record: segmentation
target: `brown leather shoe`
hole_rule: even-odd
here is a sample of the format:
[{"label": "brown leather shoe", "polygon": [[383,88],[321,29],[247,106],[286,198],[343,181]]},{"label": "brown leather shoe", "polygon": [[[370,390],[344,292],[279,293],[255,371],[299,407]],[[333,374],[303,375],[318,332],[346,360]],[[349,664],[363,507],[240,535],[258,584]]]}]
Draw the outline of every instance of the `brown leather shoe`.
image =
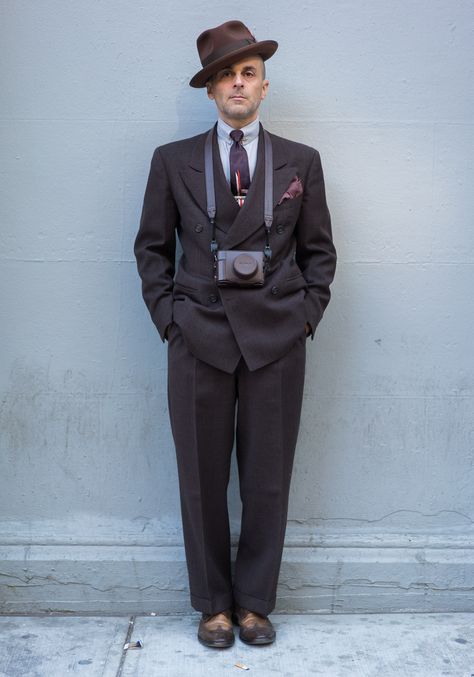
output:
[{"label": "brown leather shoe", "polygon": [[199,624],[198,635],[199,641],[206,646],[214,648],[226,648],[232,646],[234,642],[234,634],[232,620],[231,610],[229,609],[214,615],[202,613],[202,617]]},{"label": "brown leather shoe", "polygon": [[244,642],[248,644],[257,645],[267,644],[271,643],[275,640],[276,634],[275,630],[271,622],[267,616],[263,616],[239,606],[235,606],[233,617],[235,621],[240,627],[239,637]]}]

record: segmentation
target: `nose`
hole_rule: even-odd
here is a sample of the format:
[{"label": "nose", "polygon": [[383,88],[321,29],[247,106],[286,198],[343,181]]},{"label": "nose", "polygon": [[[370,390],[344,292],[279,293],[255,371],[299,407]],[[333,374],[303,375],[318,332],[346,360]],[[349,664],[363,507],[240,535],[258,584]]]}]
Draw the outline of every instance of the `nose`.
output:
[{"label": "nose", "polygon": [[234,86],[242,86],[243,84],[243,80],[241,74],[237,73],[235,76],[234,81]]}]

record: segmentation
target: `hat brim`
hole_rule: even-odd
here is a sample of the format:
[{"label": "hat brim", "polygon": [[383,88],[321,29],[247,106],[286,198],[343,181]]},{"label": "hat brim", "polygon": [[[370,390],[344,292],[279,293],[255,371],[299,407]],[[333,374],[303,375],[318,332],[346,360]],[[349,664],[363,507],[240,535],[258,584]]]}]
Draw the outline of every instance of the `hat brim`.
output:
[{"label": "hat brim", "polygon": [[200,88],[205,87],[209,78],[226,65],[230,65],[247,56],[260,55],[264,61],[268,59],[274,54],[278,47],[278,43],[272,40],[268,40],[255,43],[244,47],[229,53],[213,62],[195,74],[189,83],[191,87]]}]

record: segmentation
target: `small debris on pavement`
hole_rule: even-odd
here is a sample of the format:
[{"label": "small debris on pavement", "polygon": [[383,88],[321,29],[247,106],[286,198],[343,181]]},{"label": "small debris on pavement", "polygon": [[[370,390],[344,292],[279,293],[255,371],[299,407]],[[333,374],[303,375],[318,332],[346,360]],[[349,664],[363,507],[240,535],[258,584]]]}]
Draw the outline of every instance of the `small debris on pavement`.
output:
[{"label": "small debris on pavement", "polygon": [[250,668],[243,663],[239,662],[238,661],[235,665],[235,667],[237,667],[243,670],[249,670]]},{"label": "small debris on pavement", "polygon": [[134,649],[139,649],[143,648],[143,642],[140,640],[136,640],[138,641],[130,642],[124,644],[123,648],[124,652],[125,650]]}]

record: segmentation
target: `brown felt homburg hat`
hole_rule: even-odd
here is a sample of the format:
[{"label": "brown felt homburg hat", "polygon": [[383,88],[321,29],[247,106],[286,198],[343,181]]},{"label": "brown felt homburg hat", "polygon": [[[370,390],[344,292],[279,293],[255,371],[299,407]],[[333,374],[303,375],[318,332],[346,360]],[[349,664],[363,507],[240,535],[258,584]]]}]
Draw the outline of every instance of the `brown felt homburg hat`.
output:
[{"label": "brown felt homburg hat", "polygon": [[197,40],[197,48],[203,68],[190,79],[190,86],[198,88],[204,87],[211,76],[221,69],[250,55],[260,55],[264,61],[274,54],[278,47],[278,42],[271,40],[258,42],[245,25],[241,21],[233,20],[207,30],[200,34]]}]

